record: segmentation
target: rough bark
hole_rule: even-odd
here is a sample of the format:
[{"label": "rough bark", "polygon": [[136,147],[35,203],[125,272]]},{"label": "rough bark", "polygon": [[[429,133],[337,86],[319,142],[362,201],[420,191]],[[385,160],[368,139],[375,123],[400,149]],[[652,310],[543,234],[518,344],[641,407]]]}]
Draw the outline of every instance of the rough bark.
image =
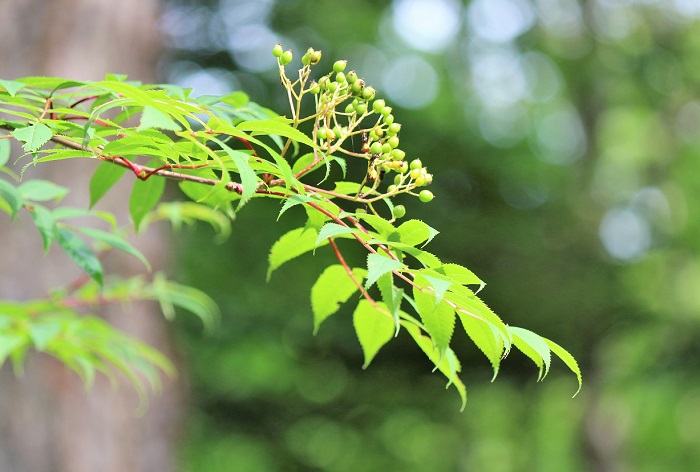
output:
[{"label": "rough bark", "polygon": [[[79,378],[56,361],[40,353],[28,357],[25,374],[18,379],[7,365],[0,370],[0,470],[17,472],[174,471],[174,440],[183,398],[179,382],[164,379],[163,393],[152,398],[147,413],[140,417],[137,413],[138,399],[126,381],[115,388],[103,377],[87,393]],[[86,80],[102,79],[107,72],[125,73],[135,80],[153,81],[159,49],[157,26],[158,0],[4,0],[0,22],[0,77],[9,79],[29,75],[54,75]],[[29,221],[10,224],[4,216],[0,221],[0,298],[25,299],[43,296],[50,287],[65,283],[80,272],[72,263],[54,251],[47,258],[41,255],[41,242]],[[172,358],[166,324],[154,306],[134,305],[125,311],[118,307],[103,309],[100,314],[119,327],[155,346]],[[38,167],[29,171],[26,177],[48,176],[72,187],[70,204],[85,205],[87,198],[87,182],[95,166],[72,162]],[[163,235],[150,233],[139,238],[137,244],[157,267],[163,265]],[[138,261],[121,258],[110,269],[128,275],[144,271]],[[109,207],[124,218],[128,192]]]}]

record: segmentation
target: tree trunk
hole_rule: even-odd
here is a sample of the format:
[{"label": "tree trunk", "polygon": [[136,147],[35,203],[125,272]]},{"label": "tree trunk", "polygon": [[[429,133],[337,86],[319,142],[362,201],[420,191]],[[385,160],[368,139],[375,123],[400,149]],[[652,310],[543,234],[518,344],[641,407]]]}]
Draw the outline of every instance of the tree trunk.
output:
[{"label": "tree trunk", "polygon": [[[138,398],[126,381],[114,387],[102,376],[87,393],[79,377],[48,356],[34,353],[27,358],[24,376],[16,379],[8,364],[0,370],[0,471],[25,472],[129,472],[174,470],[174,442],[183,400],[181,384],[164,378],[163,393],[152,398],[146,415],[138,417]],[[7,79],[30,75],[52,75],[84,80],[100,80],[106,72],[125,73],[135,80],[153,81],[160,43],[157,31],[158,0],[4,0],[0,25],[0,77]],[[25,299],[41,297],[51,288],[66,283],[81,272],[66,258],[53,249],[48,257],[43,257],[38,234],[25,213],[24,221],[9,223],[9,218],[0,217],[0,298]],[[136,304],[125,310],[120,307],[101,309],[99,314],[115,325],[161,350],[172,359],[166,324],[154,305]],[[26,178],[46,176],[71,187],[70,204],[86,207],[88,182],[94,166],[89,163],[65,161],[28,169]],[[163,236],[152,233],[153,227],[148,234],[139,238],[137,244],[157,268],[164,259]],[[121,196],[107,210],[114,211],[125,222],[129,187],[125,181]],[[106,268],[127,275],[142,272],[139,261],[122,258],[118,267]],[[116,196],[120,188],[114,188],[108,196]]]}]

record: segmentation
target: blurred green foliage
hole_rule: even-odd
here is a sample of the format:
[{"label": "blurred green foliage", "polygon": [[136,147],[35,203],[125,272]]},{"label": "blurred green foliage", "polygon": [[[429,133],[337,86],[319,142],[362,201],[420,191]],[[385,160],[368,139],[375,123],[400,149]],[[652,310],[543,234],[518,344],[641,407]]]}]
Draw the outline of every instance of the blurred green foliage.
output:
[{"label": "blurred green foliage", "polygon": [[[286,222],[271,223],[278,208],[239,213],[230,242],[186,255],[181,267],[190,284],[204,288],[223,306],[222,328],[209,337],[183,317],[177,326],[193,380],[192,411],[182,455],[182,471],[366,470],[467,471],[695,470],[700,464],[700,324],[700,97],[700,7],[693,1],[476,0],[463,4],[455,0],[377,2],[172,0],[162,22],[172,47],[161,68],[165,79],[207,94],[242,88],[255,100],[283,113],[286,108],[269,50],[277,41],[296,50],[322,49],[327,64],[341,57],[384,94],[403,126],[401,146],[430,165],[435,173],[435,201],[428,205],[409,204],[407,213],[443,231],[430,246],[445,259],[464,264],[488,282],[483,299],[515,325],[525,325],[567,347],[581,363],[586,381],[580,395],[571,400],[576,384],[558,364],[545,382],[536,385],[528,359],[513,356],[492,385],[489,364],[476,349],[459,353],[470,398],[463,415],[437,375],[426,374],[427,360],[400,339],[383,349],[367,371],[362,371],[362,352],[352,332],[348,309],[326,322],[315,338],[307,292],[285,291],[289,279],[311,286],[329,255],[324,250],[283,267],[264,285],[267,252]],[[200,235],[181,233],[181,248]]]}]

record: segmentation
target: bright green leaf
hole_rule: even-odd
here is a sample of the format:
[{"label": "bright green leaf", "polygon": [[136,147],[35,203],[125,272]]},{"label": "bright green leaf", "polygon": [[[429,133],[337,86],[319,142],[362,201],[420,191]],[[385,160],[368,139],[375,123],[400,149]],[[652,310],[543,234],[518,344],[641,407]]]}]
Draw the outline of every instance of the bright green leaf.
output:
[{"label": "bright green leaf", "polygon": [[582,377],[580,369],[574,357],[566,350],[554,342],[546,338],[543,338],[548,345],[552,352],[558,356],[570,369],[577,377],[579,387],[574,396],[581,390],[582,386]]},{"label": "bright green leaf", "polygon": [[249,155],[240,151],[234,150],[222,141],[212,137],[212,141],[216,142],[232,159],[237,167],[237,171],[241,178],[242,194],[237,208],[239,209],[252,198],[256,191],[258,179],[255,173],[248,163]]},{"label": "bright green leaf", "polygon": [[[276,242],[272,246],[269,256],[269,265],[267,273],[267,278],[269,281],[272,272],[286,262],[314,249],[318,245],[314,244],[318,233],[314,229],[302,227],[304,228],[297,228],[286,233]],[[326,244],[326,240],[320,244]]]},{"label": "bright green leaf", "polygon": [[49,343],[60,333],[62,326],[61,320],[56,319],[40,320],[35,321],[30,324],[28,333],[36,349],[40,351],[44,351]]},{"label": "bright green leaf", "polygon": [[22,201],[21,196],[16,188],[6,181],[0,179],[0,197],[9,205],[11,218],[14,218],[22,205]]},{"label": "bright green leaf", "polygon": [[379,277],[387,273],[403,268],[406,265],[400,261],[389,258],[379,254],[369,253],[367,260],[368,274],[366,283],[365,284],[365,289],[367,289],[373,285]]},{"label": "bright green leaf", "polygon": [[[347,301],[358,289],[357,285],[349,276],[345,269],[341,264],[328,266],[319,277],[311,289],[311,304],[314,317],[314,334],[316,334],[322,322],[327,318],[337,312],[341,304]],[[351,271],[356,281],[361,284],[367,272],[364,269],[356,268]]]},{"label": "bright green leaf", "polygon": [[41,201],[57,200],[68,194],[68,189],[46,180],[34,179],[25,182],[18,187],[18,190],[22,198],[26,200]]},{"label": "bright green leaf", "polygon": [[478,347],[491,363],[494,373],[492,381],[495,379],[498,373],[504,349],[503,343],[500,335],[494,327],[486,321],[480,318],[476,318],[460,312],[457,312],[462,323],[464,329],[474,344]]},{"label": "bright green leaf", "polygon": [[401,242],[411,246],[416,246],[421,243],[428,241],[437,234],[437,231],[432,228],[428,225],[420,220],[412,219],[401,224],[397,229]]},{"label": "bright green leaf", "polygon": [[329,222],[323,226],[319,232],[318,236],[316,240],[316,245],[332,237],[338,236],[346,234],[355,233],[359,230],[331,222]]},{"label": "bright green leaf", "polygon": [[[449,304],[444,301],[437,303],[434,295],[421,291],[419,287],[414,287],[413,292],[413,297],[417,307],[417,310],[426,329],[433,340],[435,346],[442,355],[448,347],[454,331],[455,319],[455,311]],[[416,277],[416,284],[424,285],[419,281],[420,277]]]},{"label": "bright green leaf", "polygon": [[385,305],[380,302],[376,302],[374,307],[368,300],[362,299],[353,314],[353,323],[359,341],[363,350],[365,361],[363,365],[363,369],[367,368],[381,347],[385,344],[393,337],[395,330],[395,324],[393,318]]},{"label": "bright green leaf", "polygon": [[140,260],[150,272],[151,268],[150,264],[143,254],[121,237],[116,235],[117,234],[107,232],[93,228],[85,227],[81,227],[77,230],[93,239],[101,242],[133,256]]},{"label": "bright green leaf", "polygon": [[5,166],[9,160],[11,153],[11,148],[9,139],[0,139],[0,167]]},{"label": "bright green leaf", "polygon": [[18,140],[24,143],[23,147],[25,151],[32,152],[39,149],[50,140],[53,134],[50,128],[44,124],[40,123],[36,123],[26,127],[14,129],[11,134]]},{"label": "bright green leaf", "polygon": [[135,179],[129,202],[129,210],[136,232],[139,229],[141,222],[144,218],[155,206],[159,201],[163,193],[165,186],[165,179],[154,176],[145,181],[139,179]]},{"label": "bright green leaf", "polygon": [[42,238],[44,247],[44,252],[48,251],[56,236],[56,221],[51,211],[40,205],[36,204],[32,206],[30,214]]},{"label": "bright green leaf", "polygon": [[151,128],[155,128],[173,131],[180,131],[181,129],[180,125],[174,121],[171,117],[155,108],[152,106],[145,106],[143,110],[137,131],[140,131]]},{"label": "bright green leaf", "polygon": [[512,336],[513,344],[539,367],[539,375],[538,380],[545,378],[549,370],[551,359],[551,354],[549,346],[542,337],[531,331],[521,328],[513,327],[509,326],[508,329]]},{"label": "bright green leaf", "polygon": [[236,126],[239,130],[249,132],[254,135],[258,134],[269,135],[277,135],[293,139],[293,140],[311,147],[315,147],[313,141],[305,134],[282,121],[273,119],[274,120],[266,120],[244,121]]}]

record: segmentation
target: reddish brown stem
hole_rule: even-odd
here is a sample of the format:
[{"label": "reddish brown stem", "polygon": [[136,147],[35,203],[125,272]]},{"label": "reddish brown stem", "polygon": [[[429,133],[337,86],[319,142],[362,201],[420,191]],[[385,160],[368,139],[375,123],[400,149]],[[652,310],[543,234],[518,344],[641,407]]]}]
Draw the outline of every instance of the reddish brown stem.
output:
[{"label": "reddish brown stem", "polygon": [[363,296],[365,297],[372,306],[376,308],[376,305],[374,300],[368,293],[355,277],[351,269],[348,265],[344,259],[337,246],[333,238],[329,238],[329,242],[337,258],[341,264],[344,268],[347,274],[354,283],[358,288]]}]

